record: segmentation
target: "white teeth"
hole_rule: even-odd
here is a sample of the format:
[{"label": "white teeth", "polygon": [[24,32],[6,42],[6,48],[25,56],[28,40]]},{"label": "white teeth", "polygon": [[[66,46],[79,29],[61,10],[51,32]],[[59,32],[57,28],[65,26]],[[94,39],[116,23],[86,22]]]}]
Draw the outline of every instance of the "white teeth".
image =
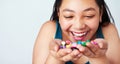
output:
[{"label": "white teeth", "polygon": [[74,32],[72,33],[76,36],[79,36],[80,37],[85,35],[86,33],[87,32],[83,33],[79,33],[81,34],[75,33]]}]

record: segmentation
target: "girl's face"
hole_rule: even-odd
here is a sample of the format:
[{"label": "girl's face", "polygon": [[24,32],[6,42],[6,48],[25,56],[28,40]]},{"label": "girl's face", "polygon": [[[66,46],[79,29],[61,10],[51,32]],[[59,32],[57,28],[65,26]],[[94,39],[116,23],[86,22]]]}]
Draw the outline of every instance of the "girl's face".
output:
[{"label": "girl's face", "polygon": [[84,41],[90,39],[92,39],[94,36],[98,28],[100,19],[101,19],[101,15],[99,9],[99,8],[96,3],[95,0],[63,0],[60,8],[58,13],[59,17],[59,23],[60,23],[63,35],[63,39],[66,39],[64,40],[68,39],[74,42],[80,40]]}]

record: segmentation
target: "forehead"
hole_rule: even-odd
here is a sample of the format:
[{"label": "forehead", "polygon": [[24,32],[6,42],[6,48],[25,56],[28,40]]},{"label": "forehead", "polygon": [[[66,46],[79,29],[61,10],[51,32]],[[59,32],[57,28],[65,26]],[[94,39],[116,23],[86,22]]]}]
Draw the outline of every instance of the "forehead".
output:
[{"label": "forehead", "polygon": [[82,11],[86,9],[93,10],[94,8],[95,11],[99,11],[99,8],[95,1],[96,0],[63,0],[61,5],[60,10],[69,9],[75,11]]}]

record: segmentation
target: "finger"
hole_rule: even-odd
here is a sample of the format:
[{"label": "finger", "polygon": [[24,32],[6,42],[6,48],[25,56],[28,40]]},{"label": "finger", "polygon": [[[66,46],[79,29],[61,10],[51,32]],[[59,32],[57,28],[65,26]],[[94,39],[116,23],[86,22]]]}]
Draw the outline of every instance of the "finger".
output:
[{"label": "finger", "polygon": [[107,49],[108,46],[107,41],[103,40],[105,39],[97,38],[99,39],[95,39],[94,42],[97,42],[99,47],[102,49]]},{"label": "finger", "polygon": [[100,54],[100,47],[99,49],[98,45],[90,43],[87,43],[87,47],[91,50],[92,53],[94,53],[94,57],[98,57],[96,56]]},{"label": "finger", "polygon": [[[91,43],[90,44],[87,44],[88,47],[90,48],[94,53],[95,54],[95,57],[98,57],[105,54],[107,47],[106,41],[104,39],[100,39],[100,38],[99,39],[95,39],[94,41],[91,41]],[[89,45],[92,44],[93,46]],[[94,47],[93,47],[94,46]]]},{"label": "finger", "polygon": [[80,52],[84,52],[85,51],[85,47],[81,45],[77,45],[76,47]]},{"label": "finger", "polygon": [[94,57],[95,55],[90,49],[86,47],[84,52],[83,53],[85,56],[90,57]]},{"label": "finger", "polygon": [[58,44],[59,45],[61,45],[62,40],[58,39],[54,39],[54,42]]},{"label": "finger", "polygon": [[82,55],[83,54],[78,51],[79,50],[74,49],[71,53],[67,55],[62,58],[64,61],[75,60],[79,59]]},{"label": "finger", "polygon": [[56,57],[56,52],[52,50],[50,50],[50,54],[55,57]]},{"label": "finger", "polygon": [[94,57],[94,53],[87,47],[86,47],[79,45],[77,47],[80,51],[81,52],[86,56],[90,57]]},{"label": "finger", "polygon": [[94,54],[98,49],[99,48],[95,43],[95,45],[91,43],[86,43],[86,45]]},{"label": "finger", "polygon": [[58,53],[57,51],[57,56],[60,57],[62,57],[72,52],[72,50],[70,49],[59,49]]},{"label": "finger", "polygon": [[[80,59],[80,57],[84,54],[79,52],[79,54],[74,53],[73,59],[71,60],[75,61],[79,59]],[[78,50],[77,49],[77,51],[78,51]]]},{"label": "finger", "polygon": [[57,52],[59,50],[59,46],[60,45],[56,44],[54,41],[50,43],[49,48],[49,49]]},{"label": "finger", "polygon": [[80,53],[79,50],[75,49],[68,55],[71,56],[73,58],[77,57]]},{"label": "finger", "polygon": [[75,61],[79,59],[80,59],[83,54],[82,53],[78,54],[75,58],[74,56],[73,61]]},{"label": "finger", "polygon": [[57,51],[59,50],[59,48],[61,41],[60,39],[53,39],[55,40],[51,41],[49,48],[50,50]]}]

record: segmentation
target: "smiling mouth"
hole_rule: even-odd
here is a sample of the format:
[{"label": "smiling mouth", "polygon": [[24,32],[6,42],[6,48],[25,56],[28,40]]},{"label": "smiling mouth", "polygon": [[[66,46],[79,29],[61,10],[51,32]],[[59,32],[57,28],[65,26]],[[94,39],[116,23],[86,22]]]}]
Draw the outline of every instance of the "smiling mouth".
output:
[{"label": "smiling mouth", "polygon": [[87,32],[81,32],[83,33],[76,32],[72,32],[73,35],[79,37],[83,36],[87,34]]},{"label": "smiling mouth", "polygon": [[76,40],[84,40],[85,36],[87,35],[88,31],[84,32],[72,32],[73,38]]}]

